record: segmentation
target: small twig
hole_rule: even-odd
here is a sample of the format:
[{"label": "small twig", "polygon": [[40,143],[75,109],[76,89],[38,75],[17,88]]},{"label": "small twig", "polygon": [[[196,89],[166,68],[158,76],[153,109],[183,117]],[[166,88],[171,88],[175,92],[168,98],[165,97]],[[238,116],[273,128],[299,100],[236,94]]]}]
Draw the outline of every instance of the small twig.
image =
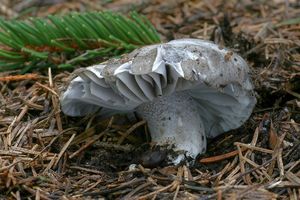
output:
[{"label": "small twig", "polygon": [[105,134],[109,131],[107,130],[106,130],[101,133],[97,135],[92,139],[82,146],[81,147],[81,148],[76,151],[71,155],[68,157],[71,159],[76,156],[84,150],[90,146],[98,140]]},{"label": "small twig", "polygon": [[46,168],[44,169],[43,173],[49,172],[47,171],[50,170],[52,166],[53,166],[55,162],[57,157],[56,156],[55,154],[52,159],[50,161]]},{"label": "small twig", "polygon": [[58,92],[56,92],[52,89],[47,86],[44,85],[38,82],[35,83],[35,84],[46,90],[50,92],[56,96],[58,97],[60,96],[56,93]]},{"label": "small twig", "polygon": [[[23,188],[30,193],[35,196],[36,194],[36,190],[33,189],[25,185],[22,185]],[[47,200],[51,200],[51,197],[50,199],[47,195],[46,197],[46,194],[43,193],[45,192],[41,193],[40,192],[40,197],[43,199]]]},{"label": "small twig", "polygon": [[134,148],[133,146],[129,144],[123,145],[114,144],[105,142],[97,141],[94,143],[94,147],[102,148],[106,149],[119,151],[128,152],[132,151]]},{"label": "small twig", "polygon": [[122,135],[122,136],[117,143],[118,145],[119,143],[119,145],[123,143],[123,142],[134,130],[143,125],[146,124],[146,121],[144,120],[141,121],[135,124],[126,131],[124,135]]},{"label": "small twig", "polygon": [[[287,133],[286,132],[281,136],[280,136],[278,140],[276,146],[275,144],[274,150],[272,154],[272,159],[274,159],[274,160],[270,165],[268,169],[268,173],[270,176],[274,173],[273,172],[276,162],[277,159],[277,163],[279,160],[279,166],[281,169],[282,158],[281,158],[278,160],[279,152],[281,148],[283,141]],[[283,168],[281,171],[282,172]]]},{"label": "small twig", "polygon": [[292,95],[297,98],[300,99],[300,94],[293,91],[289,89],[285,88],[284,90],[291,95]]},{"label": "small twig", "polygon": [[234,144],[239,146],[247,148],[252,150],[261,152],[271,154],[275,153],[274,152],[273,150],[263,148],[250,145],[251,144],[246,144],[238,142],[235,142]]},{"label": "small twig", "polygon": [[69,168],[71,169],[75,169],[87,172],[96,174],[100,175],[104,175],[106,173],[93,169],[92,169],[76,166],[71,166]]},{"label": "small twig", "polygon": [[[241,171],[242,175],[243,174],[246,172],[245,164],[247,162],[243,159],[244,157],[242,153],[241,148],[239,145],[237,145],[239,157],[239,161],[240,161],[239,163]],[[252,185],[252,182],[250,177],[249,174],[245,174],[245,176],[243,176],[243,179],[246,184],[251,185]],[[246,156],[245,154],[245,158],[247,158]]]},{"label": "small twig", "polygon": [[139,186],[132,191],[127,194],[123,199],[126,200],[133,199],[135,198],[131,198],[134,194],[143,189],[153,184],[151,182],[147,182]]},{"label": "small twig", "polygon": [[15,161],[7,166],[2,167],[0,168],[0,172],[7,170],[14,166],[20,162],[24,161],[22,160],[18,160],[16,161]]},{"label": "small twig", "polygon": [[178,199],[177,198],[180,187],[180,185],[177,185],[173,199],[174,200]]},{"label": "small twig", "polygon": [[135,185],[140,184],[138,183],[142,182],[146,180],[143,178],[138,178],[140,179],[135,178],[130,181],[124,183],[114,188],[109,189],[105,189],[99,192],[94,192],[84,193],[81,195],[86,196],[96,196],[108,194],[121,190],[122,190],[128,187],[133,187]]},{"label": "small twig", "polygon": [[283,149],[281,147],[278,151],[277,158],[277,163],[279,170],[281,178],[282,177],[283,177],[285,173],[284,170],[284,166],[282,158],[282,153]]},{"label": "small twig", "polygon": [[60,159],[66,150],[67,149],[74,138],[76,134],[73,134],[66,144],[64,146],[58,155],[58,157],[54,165],[54,167],[56,167]]},{"label": "small twig", "polygon": [[[16,123],[20,122],[27,112],[29,108],[29,106],[25,104],[22,108],[22,110],[18,116],[16,120]],[[35,100],[39,97],[37,96],[33,96],[29,101],[29,103],[31,103],[35,102]]]},{"label": "small twig", "polygon": [[39,76],[38,74],[26,74],[22,75],[12,75],[8,76],[0,77],[0,82],[4,82],[15,81],[30,80],[36,80],[40,77]]},{"label": "small twig", "polygon": [[89,187],[84,190],[83,193],[87,192],[92,189],[96,187],[96,186],[102,182],[103,182],[103,179],[98,180],[96,183],[93,184]]},{"label": "small twig", "polygon": [[237,179],[237,180],[241,178],[247,174],[254,172],[252,171],[256,171],[256,170],[266,166],[272,162],[272,161],[276,159],[274,158],[273,158],[269,160],[263,163],[263,164],[256,167],[245,172],[240,174]]},{"label": "small twig", "polygon": [[219,183],[219,182],[223,176],[228,170],[231,164],[232,163],[228,163],[221,171],[218,176],[214,182],[213,186],[214,184],[216,187]]},{"label": "small twig", "polygon": [[174,182],[170,184],[155,191],[145,195],[138,197],[140,198],[137,198],[141,200],[146,199],[152,196],[156,195],[161,192],[165,191],[171,188],[172,186],[173,188],[174,183]]},{"label": "small twig", "polygon": [[214,192],[215,190],[209,187],[202,186],[198,186],[190,184],[187,183],[189,182],[185,182],[184,185],[185,188],[192,190],[199,191],[210,192]]},{"label": "small twig", "polygon": [[[207,164],[221,161],[235,156],[239,154],[238,150],[233,150],[235,151],[232,151],[228,153],[216,156],[205,158],[201,159],[199,162],[203,164]],[[242,153],[243,152],[247,150],[247,148],[243,147],[241,149]]]}]

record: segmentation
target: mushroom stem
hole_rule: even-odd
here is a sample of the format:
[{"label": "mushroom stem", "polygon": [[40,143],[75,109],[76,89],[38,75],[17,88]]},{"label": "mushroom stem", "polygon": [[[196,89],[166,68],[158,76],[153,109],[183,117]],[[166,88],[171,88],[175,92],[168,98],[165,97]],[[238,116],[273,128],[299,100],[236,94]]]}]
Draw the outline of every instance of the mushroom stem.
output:
[{"label": "mushroom stem", "polygon": [[197,109],[197,104],[193,98],[183,91],[181,92],[177,92],[171,95],[159,97],[152,101],[140,105],[136,109],[138,116],[146,120],[148,124],[148,126],[152,139],[152,141],[162,146],[169,145],[175,145],[175,151],[178,151],[194,158],[200,153],[204,153],[206,150],[206,142],[205,129],[200,115]]}]

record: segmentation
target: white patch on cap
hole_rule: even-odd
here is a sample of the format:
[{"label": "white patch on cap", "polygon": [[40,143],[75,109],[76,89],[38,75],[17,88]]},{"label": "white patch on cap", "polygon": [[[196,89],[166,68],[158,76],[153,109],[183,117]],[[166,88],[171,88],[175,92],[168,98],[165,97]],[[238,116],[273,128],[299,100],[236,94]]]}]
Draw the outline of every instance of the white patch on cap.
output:
[{"label": "white patch on cap", "polygon": [[104,77],[101,75],[101,73],[106,65],[99,64],[101,65],[96,65],[88,67],[87,66],[87,70],[89,70],[94,73],[97,77],[101,79],[102,78]]},{"label": "white patch on cap", "polygon": [[[163,59],[165,52],[161,45],[158,47],[157,48],[157,55],[152,67],[152,72],[156,72],[162,74],[162,73],[165,69],[164,70],[166,64],[167,64],[173,67],[177,73],[178,73],[180,77],[184,77],[184,73],[182,69],[180,61],[179,63],[169,62],[165,62]],[[189,55],[193,57],[195,56]]]},{"label": "white patch on cap", "polygon": [[162,58],[162,56],[161,45],[157,47],[157,54],[154,62],[152,68],[152,72],[156,72],[161,74],[162,72],[162,67],[165,67],[165,63]]},{"label": "white patch on cap", "polygon": [[116,75],[120,73],[128,71],[130,73],[131,73],[131,69],[130,71],[131,67],[132,61],[128,61],[130,62],[127,62],[118,67],[114,72],[114,75]]}]

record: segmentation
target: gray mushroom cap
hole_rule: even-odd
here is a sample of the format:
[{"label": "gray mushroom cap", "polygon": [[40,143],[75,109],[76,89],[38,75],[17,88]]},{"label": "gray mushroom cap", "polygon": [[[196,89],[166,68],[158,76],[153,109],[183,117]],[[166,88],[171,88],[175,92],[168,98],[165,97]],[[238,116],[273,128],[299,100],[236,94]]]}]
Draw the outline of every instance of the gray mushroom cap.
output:
[{"label": "gray mushroom cap", "polygon": [[[66,91],[62,94],[61,101],[62,111],[66,114],[72,116],[82,116],[95,111],[98,108],[102,108],[102,114],[110,114],[120,112],[126,112],[137,111],[149,121],[157,121],[157,117],[145,112],[151,112],[161,105],[153,102],[159,102],[161,98],[168,99],[163,97],[177,98],[176,94],[183,94],[193,99],[194,110],[199,113],[206,137],[214,137],[231,129],[237,128],[248,119],[256,102],[253,92],[253,88],[249,76],[249,69],[247,63],[237,54],[227,49],[221,48],[217,45],[210,42],[196,39],[181,39],[171,41],[167,43],[148,46],[138,49],[120,59],[113,59],[108,61],[104,64],[97,65],[83,69],[77,72],[78,77],[73,80]],[[151,134],[157,132],[158,127],[150,127],[148,122]],[[150,110],[146,106],[152,102],[153,105]],[[160,123],[159,126],[172,126]]]}]

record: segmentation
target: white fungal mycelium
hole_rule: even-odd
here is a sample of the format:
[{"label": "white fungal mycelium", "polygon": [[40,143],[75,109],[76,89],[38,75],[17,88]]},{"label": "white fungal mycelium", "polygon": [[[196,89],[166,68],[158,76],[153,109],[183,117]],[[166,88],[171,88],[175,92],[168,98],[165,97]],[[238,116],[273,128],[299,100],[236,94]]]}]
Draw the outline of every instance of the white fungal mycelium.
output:
[{"label": "white fungal mycelium", "polygon": [[229,130],[237,128],[248,119],[256,102],[249,77],[249,69],[246,62],[239,56],[229,50],[219,47],[211,42],[195,39],[178,39],[167,43],[148,46],[138,49],[119,59],[112,59],[103,64],[93,66],[80,70],[77,77],[70,84],[67,90],[62,94],[61,105],[64,113],[71,116],[82,116],[95,111],[98,108],[102,108],[100,114],[112,114],[118,112],[130,112],[135,111],[139,116],[147,121],[153,142],[160,145],[173,144],[176,151],[181,152],[194,158],[197,154],[206,152],[206,137],[211,138]]}]

